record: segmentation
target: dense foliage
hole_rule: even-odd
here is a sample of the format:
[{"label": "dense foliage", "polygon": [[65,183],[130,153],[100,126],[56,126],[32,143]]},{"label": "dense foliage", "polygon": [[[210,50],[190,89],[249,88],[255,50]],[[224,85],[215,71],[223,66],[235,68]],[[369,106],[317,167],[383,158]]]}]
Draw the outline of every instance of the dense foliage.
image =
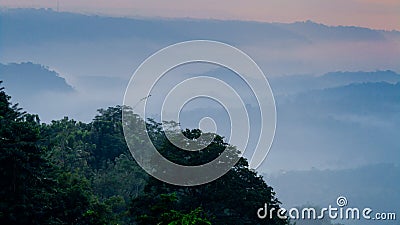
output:
[{"label": "dense foliage", "polygon": [[[91,123],[77,122],[66,117],[48,124],[41,124],[38,116],[22,112],[17,105],[10,104],[10,97],[0,88],[0,187],[0,224],[169,224],[173,225],[186,224],[287,224],[287,221],[278,218],[259,220],[255,211],[266,203],[277,208],[280,204],[273,191],[256,172],[249,169],[247,161],[243,158],[225,175],[215,181],[202,185],[191,187],[184,187],[167,184],[148,176],[133,159],[125,142],[122,129],[121,115],[123,108],[119,106],[100,110]],[[236,149],[224,142],[222,137],[216,136],[213,142],[201,153],[190,153],[177,149],[166,139],[159,123],[149,119],[148,130],[160,153],[181,164],[196,165],[213,159],[226,148],[230,149],[232,157],[238,157]],[[195,139],[201,134],[201,130],[186,130],[182,132],[187,138]]]}]

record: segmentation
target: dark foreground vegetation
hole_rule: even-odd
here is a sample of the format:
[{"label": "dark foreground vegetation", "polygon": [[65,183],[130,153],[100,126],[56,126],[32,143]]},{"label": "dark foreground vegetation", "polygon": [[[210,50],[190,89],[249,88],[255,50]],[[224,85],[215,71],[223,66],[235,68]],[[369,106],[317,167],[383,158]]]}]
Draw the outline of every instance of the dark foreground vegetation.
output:
[{"label": "dark foreground vegetation", "polygon": [[[207,184],[191,187],[176,186],[164,183],[148,175],[136,164],[128,149],[123,135],[121,117],[122,107],[118,106],[98,110],[98,115],[89,123],[84,123],[65,118],[48,124],[40,123],[39,117],[21,111],[16,104],[11,104],[10,98],[1,86],[0,94],[0,224],[170,224],[174,225],[185,224],[270,224],[274,225],[287,224],[287,221],[277,218],[261,220],[257,218],[257,209],[267,204],[271,207],[279,208],[280,203],[276,198],[272,188],[255,172],[249,169],[247,161],[243,158],[226,174],[217,180]],[[182,164],[196,164],[221,152],[228,146],[219,135],[201,155],[186,155],[184,151],[179,151],[166,139],[159,123],[148,120],[148,131],[157,142],[158,151]],[[195,139],[201,131],[197,130],[185,130],[185,137]],[[174,156],[169,153],[174,150]]]}]

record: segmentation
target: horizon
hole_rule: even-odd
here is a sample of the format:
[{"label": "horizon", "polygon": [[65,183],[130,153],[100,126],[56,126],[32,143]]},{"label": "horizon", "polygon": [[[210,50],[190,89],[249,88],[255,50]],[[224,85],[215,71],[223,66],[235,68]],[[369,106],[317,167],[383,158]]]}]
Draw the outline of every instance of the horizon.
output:
[{"label": "horizon", "polygon": [[289,25],[294,24],[309,23],[324,26],[330,28],[357,28],[388,32],[400,32],[400,27],[397,31],[397,29],[388,30],[384,29],[373,28],[364,26],[350,25],[332,25],[309,19],[305,20],[300,20],[284,22],[272,21],[243,20],[237,19],[231,19],[209,18],[183,17],[173,17],[151,16],[146,16],[136,15],[128,16],[120,15],[106,14],[90,12],[84,13],[86,12],[62,11],[58,11],[53,8],[26,8],[4,7],[0,6],[0,11],[3,10],[38,10],[48,11],[58,13],[66,13],[85,16],[94,17],[98,16],[99,17],[120,19],[143,20],[162,20],[174,22],[175,21],[185,21],[189,22],[196,21],[205,21],[228,22],[255,23],[264,24],[276,24]]},{"label": "horizon", "polygon": [[[89,1],[83,2],[79,1],[58,1],[42,0],[33,2],[31,1],[20,1],[17,3],[7,0],[0,0],[0,7],[5,8],[18,8],[51,9],[58,12],[67,12],[94,15],[116,17],[141,18],[182,19],[182,18],[201,19],[211,19],[227,21],[246,21],[276,23],[290,23],[306,21],[310,20],[320,24],[324,24],[328,26],[349,26],[362,27],[376,30],[395,31],[400,31],[400,24],[398,23],[400,16],[397,11],[400,7],[400,2],[390,0],[380,1],[371,0],[367,1],[356,0],[350,1],[344,1],[332,3],[328,1],[321,1],[317,2],[304,0],[295,4],[284,1],[273,1],[265,2],[259,1],[253,2],[251,9],[244,7],[243,3],[236,1],[230,2],[230,6],[228,10],[222,3],[209,5],[192,2],[194,4],[180,4],[172,2],[153,4],[150,1],[145,3],[132,1],[120,0],[113,4],[107,2],[101,1],[94,6]],[[278,13],[283,11],[286,13]]]}]

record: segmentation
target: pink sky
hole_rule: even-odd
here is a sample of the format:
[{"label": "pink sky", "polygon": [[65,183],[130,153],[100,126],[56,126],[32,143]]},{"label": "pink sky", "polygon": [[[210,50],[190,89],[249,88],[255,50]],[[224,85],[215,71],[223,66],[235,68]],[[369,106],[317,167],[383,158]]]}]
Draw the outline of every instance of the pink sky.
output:
[{"label": "pink sky", "polygon": [[[250,20],[272,22],[289,22],[311,20],[329,25],[350,25],[389,30],[395,29],[400,30],[400,0],[254,0],[250,1],[236,0],[217,1],[207,0],[198,1],[190,0],[161,0],[161,1],[149,0],[59,0],[59,7],[60,11],[67,11],[120,16],[134,16],[180,18],[181,17],[225,19]],[[57,8],[57,0],[0,0],[0,6],[12,7]]]}]

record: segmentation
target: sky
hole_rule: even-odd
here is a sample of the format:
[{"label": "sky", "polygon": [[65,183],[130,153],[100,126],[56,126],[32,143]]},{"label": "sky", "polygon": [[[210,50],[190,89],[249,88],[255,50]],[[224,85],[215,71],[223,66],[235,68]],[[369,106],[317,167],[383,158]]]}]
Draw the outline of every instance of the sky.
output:
[{"label": "sky", "polygon": [[21,0],[17,1],[13,0],[0,0],[0,7],[43,8],[52,8],[55,10],[75,12],[116,16],[143,17],[155,17],[178,18],[184,17],[210,19],[237,20],[248,20],[268,22],[289,22],[310,20],[328,25],[361,26],[375,29],[392,30],[400,30],[400,1],[396,0],[298,0],[294,1],[288,0],[264,0],[242,1],[238,0],[220,1],[205,0],[201,1],[190,0],[182,1],[175,0],[163,1],[148,0],[144,1],[140,0],[116,0],[112,1],[106,0]]}]

